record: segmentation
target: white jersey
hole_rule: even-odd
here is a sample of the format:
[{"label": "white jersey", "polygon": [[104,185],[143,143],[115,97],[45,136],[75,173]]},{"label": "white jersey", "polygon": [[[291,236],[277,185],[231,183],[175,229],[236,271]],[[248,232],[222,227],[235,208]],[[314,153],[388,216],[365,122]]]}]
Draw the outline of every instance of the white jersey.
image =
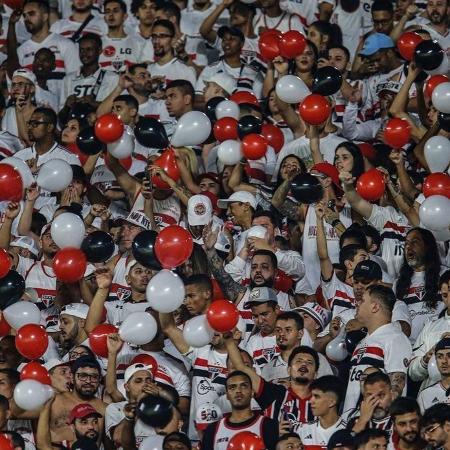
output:
[{"label": "white jersey", "polygon": [[103,50],[100,56],[99,63],[102,68],[119,73],[123,66],[129,66],[133,64],[141,62],[142,44],[133,35],[129,35],[123,38],[111,38],[107,36],[103,36],[102,40],[103,46]]},{"label": "white jersey", "polygon": [[328,309],[332,311],[332,318],[335,318],[345,311],[355,308],[355,301],[353,288],[354,287],[338,279],[334,270],[331,279],[327,281],[321,280],[322,293],[327,304]]},{"label": "white jersey", "polygon": [[388,374],[396,372],[406,373],[412,351],[410,341],[406,336],[398,327],[391,323],[378,327],[372,334],[366,336],[363,340],[359,342],[351,357],[351,367],[349,377],[349,381],[343,410],[345,414],[355,409],[360,395],[360,378],[366,368],[371,367],[375,367],[382,370]]},{"label": "white jersey", "polygon": [[146,102],[139,105],[139,109],[138,111],[140,116],[155,118],[156,119],[163,123],[167,121],[172,121],[171,117],[170,117],[165,104],[165,100],[156,100],[149,98]]},{"label": "white jersey", "polygon": [[21,142],[19,138],[15,135],[7,131],[0,131],[0,157],[5,158],[13,156],[24,147]]},{"label": "white jersey", "polygon": [[430,35],[432,40],[436,40],[442,48],[449,58],[450,54],[450,30],[447,28],[445,35],[443,35],[437,32],[432,26],[430,22],[421,25],[421,28],[427,31]]},{"label": "white jersey", "polygon": [[172,60],[167,63],[163,64],[159,64],[156,62],[148,65],[148,70],[152,77],[162,77],[164,81],[165,87],[169,82],[177,79],[181,79],[189,81],[194,88],[196,84],[196,73],[194,68],[187,65],[177,58],[173,58]]},{"label": "white jersey", "polygon": [[20,65],[25,68],[32,70],[32,66],[36,52],[42,48],[48,48],[55,54],[56,64],[55,72],[64,74],[78,71],[81,65],[79,58],[78,49],[76,45],[70,40],[55,33],[50,33],[42,42],[38,43],[30,39],[23,43],[17,50]]},{"label": "white jersey", "polygon": [[144,312],[151,306],[149,302],[145,301],[136,303],[129,301],[129,297],[127,300],[117,300],[109,301],[105,303],[105,307],[107,314],[106,319],[108,323],[118,327],[122,324],[126,317],[133,313],[138,312]]},{"label": "white jersey", "polygon": [[[302,246],[302,255],[305,262],[306,276],[313,290],[319,286],[321,277],[320,263],[317,251],[317,220],[314,208],[314,205],[309,205],[305,219]],[[325,232],[327,243],[328,254],[332,263],[338,263],[340,250],[339,245],[339,237],[334,228],[329,223],[324,223]],[[347,203],[339,213],[339,218],[346,228],[352,224],[351,211],[350,207]]]},{"label": "white jersey", "polygon": [[261,35],[262,32],[268,29],[278,29],[282,34],[290,30],[296,30],[306,35],[304,27],[301,20],[299,16],[295,14],[291,14],[287,12],[283,11],[281,15],[276,17],[269,17],[264,13],[260,11],[255,16],[253,20],[253,27],[256,34]]},{"label": "white jersey", "polygon": [[221,395],[225,394],[225,384],[228,371],[226,363],[227,359],[227,353],[218,353],[212,346],[208,345],[200,348],[191,348],[184,356],[192,364],[192,395],[190,409],[189,436],[191,440],[198,440],[197,432],[193,422],[196,412],[203,403],[212,403]]},{"label": "white jersey", "polygon": [[251,335],[246,344],[245,349],[249,354],[253,361],[253,366],[256,372],[261,375],[263,368],[279,355],[280,350],[276,343],[276,335],[263,336],[260,331],[258,333]]},{"label": "white jersey", "polygon": [[[82,22],[73,21],[73,17],[69,17],[58,20],[54,23],[52,25],[50,29],[51,32],[58,34],[69,39],[76,33],[81,26]],[[81,36],[89,33],[95,34],[101,37],[107,33],[108,29],[106,24],[104,20],[99,17],[94,16],[87,24],[81,32]]]},{"label": "white jersey", "polygon": [[328,442],[333,434],[338,430],[346,428],[346,422],[340,417],[335,424],[327,428],[322,427],[318,419],[311,423],[305,423],[298,425],[294,431],[298,434],[303,445],[304,450],[326,450]]},{"label": "white jersey", "polygon": [[38,296],[37,306],[42,310],[52,307],[54,303],[57,294],[56,283],[56,277],[52,268],[44,265],[43,261],[37,261],[30,269],[26,275],[25,282],[26,288],[32,288],[37,292]]},{"label": "white jersey", "polygon": [[133,256],[125,255],[120,257],[114,267],[112,283],[111,288],[109,294],[109,301],[124,301],[130,297],[131,293],[131,289],[128,284],[125,278],[126,276],[127,266],[129,262],[133,260]]},{"label": "white jersey", "polygon": [[268,146],[266,153],[263,157],[257,160],[249,160],[246,172],[249,179],[249,183],[254,184],[259,184],[266,185],[266,179],[270,180],[272,177],[275,170],[277,157],[273,148],[274,147]]},{"label": "white jersey", "polygon": [[[167,198],[163,200],[153,199],[153,208],[156,224],[160,227],[165,227],[171,225],[179,224],[181,217],[181,206],[178,198],[174,193]],[[132,207],[132,211],[144,211],[144,198],[140,191]]]},{"label": "white jersey", "polygon": [[25,279],[25,278],[31,267],[34,263],[35,263],[33,259],[29,258],[25,258],[20,255],[18,255],[18,262],[16,267],[15,270],[16,271]]},{"label": "white jersey", "polygon": [[422,390],[417,397],[417,401],[420,407],[422,414],[426,411],[425,410],[438,403],[443,403],[450,404],[450,396],[448,393],[449,388],[443,386],[442,382],[438,382]]}]

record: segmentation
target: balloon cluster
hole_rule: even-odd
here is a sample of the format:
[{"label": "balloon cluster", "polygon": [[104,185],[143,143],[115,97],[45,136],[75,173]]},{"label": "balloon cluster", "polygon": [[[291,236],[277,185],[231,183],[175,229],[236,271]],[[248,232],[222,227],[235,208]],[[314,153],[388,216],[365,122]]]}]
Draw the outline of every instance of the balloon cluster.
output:
[{"label": "balloon cluster", "polygon": [[259,50],[262,57],[267,60],[270,61],[277,57],[282,56],[283,58],[292,59],[302,54],[306,46],[306,39],[304,35],[297,31],[293,30],[283,33],[275,29],[270,29],[261,33],[258,43]]}]

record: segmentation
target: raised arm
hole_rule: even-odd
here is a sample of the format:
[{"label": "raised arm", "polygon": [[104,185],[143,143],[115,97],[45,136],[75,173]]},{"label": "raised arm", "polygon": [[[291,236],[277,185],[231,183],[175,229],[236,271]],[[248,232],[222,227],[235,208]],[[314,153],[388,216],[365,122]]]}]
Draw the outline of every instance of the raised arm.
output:
[{"label": "raised arm", "polygon": [[120,185],[128,197],[130,202],[133,203],[138,193],[141,188],[141,184],[138,180],[128,173],[128,171],[123,168],[118,159],[114,158],[110,153],[109,155],[109,166],[111,170],[115,176]]},{"label": "raised arm", "polygon": [[31,230],[32,217],[35,203],[40,194],[40,189],[36,184],[32,184],[26,191],[23,211],[21,216],[19,220],[18,229],[19,235],[30,236]]},{"label": "raised arm", "polygon": [[126,89],[132,86],[132,82],[130,76],[128,72],[123,72],[119,77],[118,83],[111,93],[101,102],[97,109],[97,117],[107,113],[110,113],[112,109],[114,99],[122,93]]},{"label": "raised arm", "polygon": [[369,202],[363,199],[357,192],[354,185],[355,179],[350,173],[346,172],[340,172],[339,177],[341,181],[346,198],[354,210],[361,215],[367,220],[370,218],[373,209],[373,205]]},{"label": "raised arm", "polygon": [[113,275],[111,271],[106,267],[98,269],[95,275],[98,288],[90,305],[84,328],[86,333],[89,334],[102,320],[104,304],[107,298],[108,297]]},{"label": "raised arm", "polygon": [[16,32],[16,24],[20,19],[22,15],[22,9],[12,10],[12,12],[8,22],[7,39],[7,53],[8,57],[6,61],[6,67],[7,73],[10,79],[12,79],[13,74],[16,69],[20,68],[20,63],[17,52],[18,44]]},{"label": "raised arm", "polygon": [[229,187],[234,191],[246,191],[251,193],[256,194],[257,190],[256,187],[250,184],[242,182],[242,178],[244,167],[247,162],[244,158],[234,166],[230,176],[228,182]]},{"label": "raised arm", "polygon": [[11,239],[11,234],[12,224],[14,220],[20,212],[20,207],[19,203],[14,202],[10,202],[7,206],[5,213],[3,224],[1,225],[0,232],[0,248],[7,250],[9,247]]},{"label": "raised arm", "polygon": [[105,385],[106,391],[113,401],[113,402],[117,402],[124,401],[125,399],[117,387],[117,356],[123,344],[123,342],[120,338],[118,333],[114,333],[107,336],[107,340],[108,358],[106,375],[105,380]]},{"label": "raised arm", "polygon": [[326,281],[330,280],[333,275],[333,266],[330,258],[328,253],[324,222],[325,208],[323,203],[320,202],[315,205],[315,210],[317,222],[317,234],[316,238],[317,250],[319,258],[322,278]]},{"label": "raised arm", "polygon": [[186,354],[189,350],[190,347],[183,337],[183,333],[181,329],[176,326],[172,313],[159,313],[159,319],[161,326],[161,328],[164,333],[170,340],[181,354]]},{"label": "raised arm", "polygon": [[217,32],[213,28],[220,16],[225,10],[231,6],[234,0],[224,0],[219,4],[218,4],[212,13],[207,16],[200,26],[199,32],[204,39],[211,44],[214,44],[217,38]]}]

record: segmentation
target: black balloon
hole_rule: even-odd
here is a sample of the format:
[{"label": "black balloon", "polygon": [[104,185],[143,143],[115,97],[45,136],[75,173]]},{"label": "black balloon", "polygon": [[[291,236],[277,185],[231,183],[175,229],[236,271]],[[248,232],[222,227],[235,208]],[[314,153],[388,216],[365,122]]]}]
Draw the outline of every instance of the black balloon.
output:
[{"label": "black balloon", "polygon": [[95,155],[106,150],[105,144],[98,140],[95,134],[94,127],[90,126],[83,128],[80,132],[77,137],[77,143],[79,150],[87,155]]},{"label": "black balloon", "polygon": [[262,123],[261,119],[251,115],[247,115],[243,117],[238,121],[238,135],[240,139],[249,134],[261,134],[262,128]]},{"label": "black balloon", "polygon": [[168,400],[159,396],[149,395],[140,400],[136,409],[137,417],[147,425],[156,428],[164,428],[169,423],[172,418],[173,412],[173,404]]},{"label": "black balloon", "polygon": [[0,310],[4,310],[4,309],[20,300],[25,291],[25,283],[24,279],[20,274],[13,270],[10,270],[6,276],[0,279]]},{"label": "black balloon", "polygon": [[417,45],[415,49],[414,56],[414,60],[417,66],[425,70],[430,71],[435,69],[439,67],[443,60],[444,56],[444,52],[442,48],[437,41],[429,40],[424,40]]},{"label": "black balloon", "polygon": [[291,182],[291,187],[290,191],[294,198],[298,201],[305,204],[311,204],[316,202],[320,200],[323,196],[323,189],[321,184],[318,178],[308,173],[296,175]]},{"label": "black balloon", "polygon": [[69,120],[71,119],[75,119],[81,122],[87,123],[88,119],[88,117],[90,114],[95,112],[95,108],[89,104],[84,102],[79,102],[78,100],[72,107],[69,112],[69,117],[68,115]]},{"label": "black balloon", "polygon": [[211,98],[206,104],[205,107],[205,112],[208,117],[212,122],[217,120],[217,118],[215,112],[217,105],[222,102],[226,98],[219,96]]},{"label": "black balloon", "polygon": [[332,95],[336,93],[340,90],[343,80],[342,75],[339,70],[334,67],[330,66],[327,66],[317,69],[313,83],[312,92],[318,94],[326,96]]},{"label": "black balloon", "polygon": [[139,143],[145,147],[155,148],[159,149],[163,149],[167,147],[169,142],[165,129],[162,123],[157,120],[157,119],[149,117],[140,117],[138,121],[134,130],[136,138]]},{"label": "black balloon", "polygon": [[154,252],[154,247],[157,235],[157,232],[150,230],[144,230],[137,235],[134,239],[132,245],[132,252],[134,257],[139,263],[148,268],[155,270],[161,270],[162,268]]},{"label": "black balloon", "polygon": [[[428,78],[428,74],[423,70],[419,72],[414,81],[418,83],[422,83],[423,82]],[[406,77],[408,74],[409,62],[404,63],[403,72]]]},{"label": "black balloon", "polygon": [[367,332],[363,330],[354,330],[346,333],[346,346],[347,350],[350,354],[351,355],[354,351],[359,342],[367,335]]},{"label": "black balloon", "polygon": [[450,114],[446,113],[439,112],[438,115],[438,122],[440,126],[441,129],[445,131],[450,132]]},{"label": "black balloon", "polygon": [[111,235],[103,231],[98,230],[91,233],[86,236],[82,243],[81,248],[85,254],[88,261],[92,263],[97,263],[104,262],[110,259],[114,253],[115,248],[114,241]]}]

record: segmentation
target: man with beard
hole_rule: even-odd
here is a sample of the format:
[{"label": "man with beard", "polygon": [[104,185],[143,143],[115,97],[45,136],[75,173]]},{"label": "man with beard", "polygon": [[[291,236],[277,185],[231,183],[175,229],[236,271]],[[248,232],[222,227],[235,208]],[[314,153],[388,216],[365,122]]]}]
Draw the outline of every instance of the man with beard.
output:
[{"label": "man with beard", "polygon": [[422,434],[425,440],[432,449],[450,450],[450,405],[441,403],[433,406],[426,410],[422,418],[421,427],[422,425]]},{"label": "man with beard", "polygon": [[87,340],[88,336],[85,330],[85,325],[89,310],[89,305],[82,303],[73,303],[66,305],[62,309],[59,318],[59,326],[60,332],[59,334],[61,347],[66,355],[68,356],[68,351],[74,347],[83,343]]},{"label": "man with beard", "polygon": [[389,376],[381,371],[368,374],[363,384],[362,390],[363,398],[359,408],[349,415],[348,426],[353,432],[358,433],[368,428],[374,428],[386,430],[390,435],[392,431],[392,421],[389,414],[389,410],[392,400],[391,382]]},{"label": "man with beard", "polygon": [[227,450],[229,441],[235,434],[246,431],[255,433],[263,439],[265,446],[268,450],[274,450],[278,437],[278,425],[275,420],[256,413],[251,408],[251,400],[253,395],[252,386],[252,382],[248,374],[238,370],[231,373],[227,376],[225,387],[227,397],[230,402],[232,409],[231,414],[208,426],[203,435],[202,444],[202,448],[218,450]]},{"label": "man with beard", "polygon": [[393,421],[393,433],[391,437],[392,446],[397,450],[422,450],[426,445],[420,434],[420,426],[421,416],[419,406],[416,400],[408,397],[401,397],[394,400],[390,408],[390,414]]},{"label": "man with beard", "polygon": [[426,6],[426,17],[428,20],[423,24],[419,22],[421,28],[427,31],[430,35],[432,40],[436,40],[440,44],[446,54],[450,46],[449,23],[450,9],[450,4],[449,0],[428,0]]},{"label": "man with beard", "polygon": [[245,364],[239,349],[227,333],[224,338],[230,361],[235,369],[244,372],[250,377],[256,401],[266,415],[278,421],[284,432],[292,431],[292,427],[314,420],[310,402],[311,396],[310,383],[315,379],[319,365],[319,358],[317,352],[308,346],[298,346],[292,352],[288,361],[288,373],[290,380],[289,386],[287,387],[266,381],[256,373],[254,369],[249,367]]},{"label": "man with beard", "polygon": [[428,387],[419,393],[418,400],[422,413],[431,406],[436,403],[444,403],[448,402],[450,391],[450,337],[446,337],[437,343],[434,349],[436,364],[441,377],[441,379],[436,383]]}]

